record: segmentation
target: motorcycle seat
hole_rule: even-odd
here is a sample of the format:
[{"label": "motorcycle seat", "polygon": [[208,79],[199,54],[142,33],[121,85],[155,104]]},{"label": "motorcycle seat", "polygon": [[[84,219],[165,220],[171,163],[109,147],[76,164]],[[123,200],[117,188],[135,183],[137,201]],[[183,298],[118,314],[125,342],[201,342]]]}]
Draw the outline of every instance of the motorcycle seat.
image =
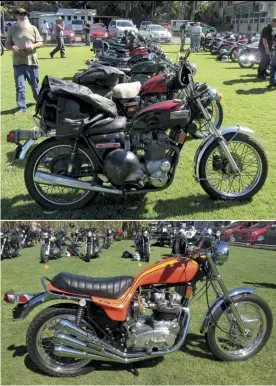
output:
[{"label": "motorcycle seat", "polygon": [[122,296],[133,283],[134,277],[130,276],[126,276],[108,277],[107,278],[101,277],[99,278],[79,275],[66,272],[61,272],[54,277],[50,282],[56,289],[62,290],[69,293],[100,297],[112,299],[116,299]]},{"label": "motorcycle seat", "polygon": [[133,82],[129,83],[124,83],[118,84],[112,89],[113,98],[120,99],[127,99],[136,97],[139,93],[141,88],[141,83],[139,82]]},{"label": "motorcycle seat", "polygon": [[126,121],[127,121],[126,117],[122,116],[119,116],[114,119],[112,118],[108,118],[97,121],[96,123],[89,127],[85,134],[89,135],[102,134],[116,133],[127,130],[126,129]]}]

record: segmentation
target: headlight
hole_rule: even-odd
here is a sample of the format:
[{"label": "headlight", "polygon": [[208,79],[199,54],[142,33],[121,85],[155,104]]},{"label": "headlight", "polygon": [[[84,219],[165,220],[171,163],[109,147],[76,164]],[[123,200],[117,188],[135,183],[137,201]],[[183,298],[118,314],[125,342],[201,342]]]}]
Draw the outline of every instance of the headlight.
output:
[{"label": "headlight", "polygon": [[229,247],[227,242],[221,241],[215,248],[215,250],[212,257],[216,265],[222,265],[226,263],[229,257]]},{"label": "headlight", "polygon": [[50,241],[52,242],[56,242],[56,237],[54,236],[52,237],[51,237]]},{"label": "headlight", "polygon": [[92,232],[90,230],[87,235],[88,237],[92,237]]},{"label": "headlight", "polygon": [[167,232],[167,228],[163,228],[162,232],[163,231],[165,234]]},{"label": "headlight", "polygon": [[208,93],[211,99],[214,100],[220,100],[220,96],[215,89],[209,88],[208,89]]},{"label": "headlight", "polygon": [[219,231],[217,231],[216,234],[217,237],[220,237],[221,236],[221,232]]},{"label": "headlight", "polygon": [[143,235],[147,237],[149,234],[149,233],[146,229],[143,233]]},{"label": "headlight", "polygon": [[44,233],[43,235],[44,237],[48,237],[48,233]]}]

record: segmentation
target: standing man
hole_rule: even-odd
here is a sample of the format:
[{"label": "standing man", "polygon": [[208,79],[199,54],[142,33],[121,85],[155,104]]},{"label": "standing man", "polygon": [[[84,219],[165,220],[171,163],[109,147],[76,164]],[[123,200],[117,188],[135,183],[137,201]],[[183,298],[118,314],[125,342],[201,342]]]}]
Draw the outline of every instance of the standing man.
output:
[{"label": "standing man", "polygon": [[275,32],[273,40],[274,50],[274,54],[270,64],[270,82],[268,86],[270,88],[276,88],[276,34]]},{"label": "standing man", "polygon": [[276,18],[271,19],[271,24],[269,24],[265,27],[263,29],[261,34],[261,38],[259,44],[259,50],[261,53],[261,60],[259,65],[257,78],[262,81],[267,79],[266,78],[266,71],[270,63],[271,57],[270,59],[270,55],[272,48],[272,43],[273,31],[276,27]]},{"label": "standing man", "polygon": [[58,17],[57,21],[56,19],[55,32],[56,42],[57,44],[53,51],[51,52],[50,53],[50,57],[53,58],[55,54],[59,51],[60,51],[60,54],[61,58],[65,58],[65,52],[63,32],[64,30],[64,23],[61,17]]},{"label": "standing man", "polygon": [[9,28],[5,45],[7,49],[12,50],[15,85],[16,85],[16,100],[19,110],[13,115],[19,115],[27,110],[26,101],[26,78],[32,89],[34,99],[37,100],[40,91],[39,84],[39,77],[38,62],[36,53],[36,49],[41,47],[43,45],[41,37],[37,28],[30,23],[27,16],[27,11],[21,7],[14,10],[14,16],[17,22],[18,23]]},{"label": "standing man", "polygon": [[43,38],[43,44],[47,44],[47,39],[49,30],[49,26],[47,22],[44,19],[41,25],[41,30]]},{"label": "standing man", "polygon": [[185,33],[186,25],[184,21],[183,23],[180,27],[180,39],[181,41],[180,52],[184,52],[185,41],[186,37],[186,31]]},{"label": "standing man", "polygon": [[195,52],[199,52],[200,51],[201,39],[202,29],[199,22],[196,22],[196,23],[192,29],[192,31],[194,42],[194,50]]},{"label": "standing man", "polygon": [[89,46],[91,45],[90,36],[91,25],[89,24],[87,20],[84,21],[84,26],[83,26],[85,34],[85,37],[86,45]]}]

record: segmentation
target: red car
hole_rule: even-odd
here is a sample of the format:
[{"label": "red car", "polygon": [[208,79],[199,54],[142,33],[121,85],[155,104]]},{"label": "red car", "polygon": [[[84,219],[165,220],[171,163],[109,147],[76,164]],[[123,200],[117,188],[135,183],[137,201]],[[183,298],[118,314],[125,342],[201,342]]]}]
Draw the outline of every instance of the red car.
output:
[{"label": "red car", "polygon": [[[64,43],[70,43],[68,44],[75,43],[76,39],[76,34],[75,30],[73,30],[71,25],[65,25],[63,36],[64,38]],[[55,42],[55,28],[53,28],[51,36],[51,41],[54,42]]]},{"label": "red car", "polygon": [[[101,23],[94,23],[96,24],[91,24],[90,29],[91,27],[90,33],[90,37],[91,41],[92,41],[98,38],[103,39],[105,39],[109,37],[109,35],[105,25]],[[82,35],[82,39],[84,42],[85,38],[85,34],[83,31]]]},{"label": "red car", "polygon": [[236,241],[236,235],[234,235],[234,233],[243,229],[247,229],[256,224],[258,222],[250,221],[237,221],[235,222],[230,224],[223,228],[222,233],[222,239],[225,241],[229,241],[229,240],[233,242]]},{"label": "red car", "polygon": [[252,243],[262,243],[264,240],[264,235],[267,230],[274,224],[275,224],[275,221],[266,221],[255,224],[251,227],[250,228],[241,230],[243,237],[247,242]]}]

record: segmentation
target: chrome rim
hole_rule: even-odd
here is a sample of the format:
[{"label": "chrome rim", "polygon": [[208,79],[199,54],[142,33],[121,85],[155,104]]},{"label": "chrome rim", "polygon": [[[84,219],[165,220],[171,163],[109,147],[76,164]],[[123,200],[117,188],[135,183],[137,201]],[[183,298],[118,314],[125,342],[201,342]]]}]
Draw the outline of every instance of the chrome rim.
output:
[{"label": "chrome rim", "polygon": [[[36,339],[36,344],[38,352],[43,361],[49,366],[58,370],[67,369],[65,370],[72,371],[81,368],[87,365],[91,360],[80,360],[70,357],[62,357],[53,355],[54,345],[55,345],[53,340],[56,333],[58,329],[58,325],[61,319],[66,319],[75,322],[77,316],[68,314],[62,314],[51,318],[44,323],[39,330]],[[81,327],[91,329],[88,323],[84,320],[82,320]]]},{"label": "chrome rim", "polygon": [[[33,181],[35,176],[36,172],[50,172],[56,168],[58,172],[55,174],[66,175],[67,172],[66,167],[66,160],[69,160],[73,148],[69,145],[57,145],[59,146],[54,146],[48,149],[40,155],[35,164],[33,172]],[[39,194],[46,200],[54,204],[63,205],[67,205],[79,202],[87,196],[90,192],[86,190],[67,187],[48,185],[34,182],[34,185]],[[91,168],[93,171],[93,164],[90,158],[82,149],[78,149],[78,154],[81,158],[81,168]],[[79,176],[78,180],[89,182],[93,182],[94,178],[90,176]]]},{"label": "chrome rim", "polygon": [[235,305],[248,332],[247,336],[243,336],[229,309],[225,310],[219,319],[218,325],[221,328],[215,327],[215,340],[217,345],[221,351],[233,357],[244,357],[250,355],[262,342],[267,329],[267,322],[265,314],[262,308],[255,303],[248,301],[243,301],[235,304]]},{"label": "chrome rim", "polygon": [[211,152],[206,162],[205,171],[206,179],[213,190],[222,195],[229,198],[238,198],[243,196],[252,191],[258,184],[262,175],[262,162],[258,151],[249,144],[244,142],[236,141],[230,141],[227,145],[231,154],[241,171],[239,175],[234,174],[226,158],[221,155],[221,148],[217,147]]}]

